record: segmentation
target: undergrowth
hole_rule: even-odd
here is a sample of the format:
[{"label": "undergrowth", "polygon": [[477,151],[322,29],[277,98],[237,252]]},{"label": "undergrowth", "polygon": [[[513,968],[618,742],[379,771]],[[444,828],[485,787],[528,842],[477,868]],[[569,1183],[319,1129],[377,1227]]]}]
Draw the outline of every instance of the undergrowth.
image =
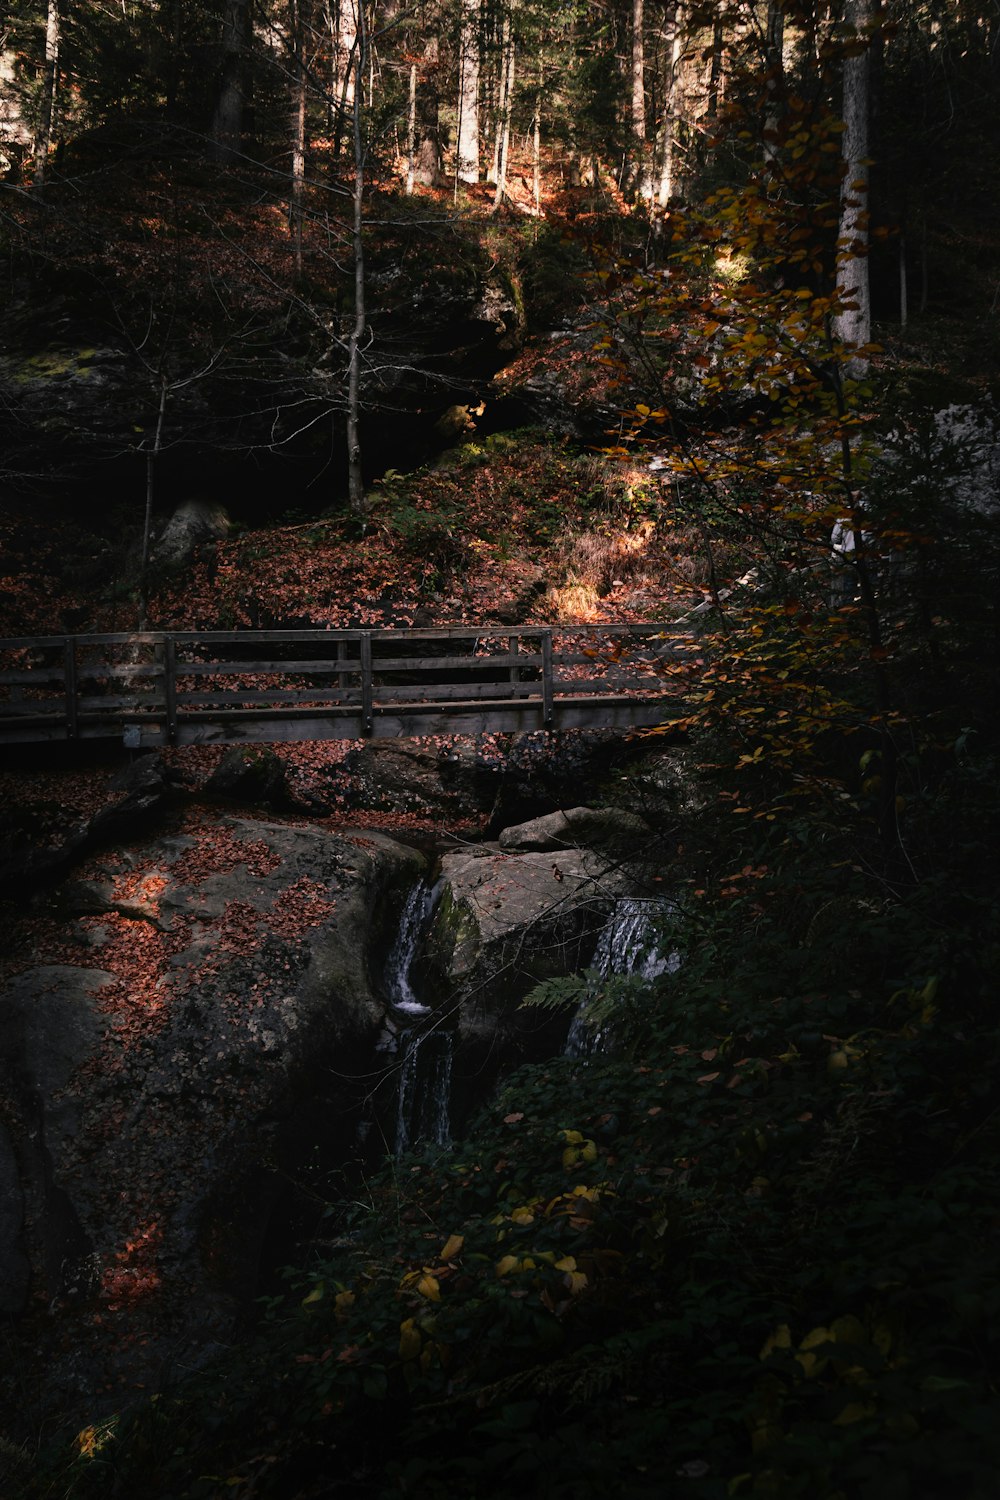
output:
[{"label": "undergrowth", "polygon": [[128,1415],[86,1432],[35,1470],[26,1497],[143,1495],[195,1500],[218,1496],[515,1497],[655,1496],[896,1497],[992,1496],[1000,1453],[997,1400],[1000,1293],[995,1272],[1000,1194],[995,1168],[1000,1122],[995,1002],[999,973],[995,760],[963,741],[936,780],[933,816],[920,825],[928,858],[943,821],[955,831],[952,853],[904,892],[873,879],[851,836],[804,843],[790,824],[742,825],[720,810],[700,868],[692,856],[669,943],[681,953],[680,969],[619,993],[612,1050],[584,1059],[559,1058],[516,1074],[461,1144],[415,1153],[384,1168],[364,1206],[330,1208],[333,1250],[289,1276],[287,1296],[272,1300],[256,1337],[213,1367]]}]

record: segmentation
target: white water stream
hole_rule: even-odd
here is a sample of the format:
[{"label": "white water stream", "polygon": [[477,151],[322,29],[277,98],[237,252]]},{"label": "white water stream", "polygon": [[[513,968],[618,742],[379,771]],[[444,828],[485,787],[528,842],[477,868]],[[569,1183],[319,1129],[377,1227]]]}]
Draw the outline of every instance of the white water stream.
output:
[{"label": "white water stream", "polygon": [[432,1015],[432,1008],[420,999],[414,988],[412,970],[440,892],[440,886],[430,887],[422,880],[411,889],[402,909],[398,930],[386,963],[385,991],[393,1016],[414,1023],[400,1026],[394,1038],[398,1069],[397,1103],[394,1150],[397,1156],[422,1140],[444,1145],[450,1138],[451,1078],[454,1040],[452,1031],[422,1020]]},{"label": "white water stream", "polygon": [[[662,928],[673,911],[673,904],[664,898],[644,899],[624,897],[617,900],[599,935],[591,966],[601,979],[629,976],[652,980],[679,969],[681,959],[676,951],[662,952]],[[588,1056],[603,1049],[609,1028],[590,1025],[584,1019],[587,1009],[586,1000],[579,1008],[570,1025],[565,1047],[565,1055],[571,1057]]]}]

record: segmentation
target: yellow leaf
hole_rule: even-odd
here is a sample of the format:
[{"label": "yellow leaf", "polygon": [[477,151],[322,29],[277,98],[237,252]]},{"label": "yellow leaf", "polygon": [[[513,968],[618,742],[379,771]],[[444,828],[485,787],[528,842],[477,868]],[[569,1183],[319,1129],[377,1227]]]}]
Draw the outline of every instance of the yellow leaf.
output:
[{"label": "yellow leaf", "polygon": [[319,1302],[323,1299],[325,1292],[325,1287],[323,1282],[319,1282],[313,1290],[303,1299],[301,1304],[303,1307],[313,1305]]},{"label": "yellow leaf", "polygon": [[519,1225],[527,1225],[532,1223],[534,1218],[532,1210],[523,1206],[516,1209],[511,1216],[512,1222]]},{"label": "yellow leaf", "polygon": [[513,1255],[505,1255],[496,1265],[496,1272],[499,1277],[503,1277],[520,1268],[520,1262],[519,1258]]},{"label": "yellow leaf", "polygon": [[588,1140],[580,1153],[581,1159],[586,1162],[591,1163],[596,1161],[598,1153],[595,1143],[591,1140]]},{"label": "yellow leaf", "polygon": [[847,1403],[833,1419],[833,1425],[845,1426],[853,1424],[873,1414],[874,1408],[871,1404],[853,1403]]},{"label": "yellow leaf", "polygon": [[832,1338],[839,1344],[857,1344],[866,1342],[867,1338],[864,1327],[858,1318],[853,1315],[844,1315],[836,1319],[831,1323],[829,1331]]},{"label": "yellow leaf", "polygon": [[568,1145],[577,1145],[582,1144],[585,1139],[581,1132],[574,1130],[564,1130],[559,1133]]},{"label": "yellow leaf", "polygon": [[766,1359],[770,1353],[777,1349],[787,1350],[791,1348],[791,1337],[789,1325],[781,1323],[765,1342],[760,1352],[760,1360]]},{"label": "yellow leaf", "polygon": [[338,1321],[342,1321],[346,1313],[347,1308],[353,1306],[356,1300],[355,1292],[349,1290],[345,1290],[338,1293],[335,1299],[335,1313]]},{"label": "yellow leaf", "polygon": [[440,1301],[440,1287],[437,1278],[426,1272],[417,1283],[417,1291],[428,1300],[435,1301]]},{"label": "yellow leaf", "polygon": [[566,1256],[555,1263],[555,1269],[564,1272],[571,1272],[576,1270],[576,1261],[574,1256]]},{"label": "yellow leaf", "polygon": [[805,1375],[809,1377],[820,1372],[827,1363],[827,1356],[819,1357],[812,1352],[815,1348],[833,1341],[830,1329],[824,1326],[819,1326],[810,1331],[801,1342],[795,1356]]},{"label": "yellow leaf", "polygon": [[464,1236],[455,1234],[452,1234],[448,1239],[441,1253],[441,1257],[442,1261],[447,1261],[452,1259],[458,1255],[461,1251],[464,1243]]},{"label": "yellow leaf", "polygon": [[583,1272],[566,1272],[563,1279],[572,1297],[577,1295],[588,1285],[588,1278]]},{"label": "yellow leaf", "polygon": [[408,1319],[400,1325],[399,1355],[400,1359],[406,1361],[414,1359],[419,1355],[422,1345],[422,1337],[413,1319]]}]

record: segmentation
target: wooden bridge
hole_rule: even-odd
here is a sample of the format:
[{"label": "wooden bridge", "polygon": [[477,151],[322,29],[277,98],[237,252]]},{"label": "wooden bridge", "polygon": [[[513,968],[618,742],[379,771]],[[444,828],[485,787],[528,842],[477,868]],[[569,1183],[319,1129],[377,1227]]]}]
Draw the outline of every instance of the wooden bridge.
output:
[{"label": "wooden bridge", "polygon": [[696,650],[691,635],[674,624],[482,626],[410,630],[327,630],[127,633],[0,639],[0,744],[118,738],[129,748],[204,743],[407,737],[424,735],[653,725],[682,712],[675,677]]}]

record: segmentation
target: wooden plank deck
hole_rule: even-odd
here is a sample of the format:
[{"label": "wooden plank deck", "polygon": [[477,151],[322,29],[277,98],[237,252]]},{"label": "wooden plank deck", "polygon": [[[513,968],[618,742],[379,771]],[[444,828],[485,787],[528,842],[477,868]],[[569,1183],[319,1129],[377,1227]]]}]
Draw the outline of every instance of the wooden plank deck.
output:
[{"label": "wooden plank deck", "polygon": [[208,743],[411,737],[422,735],[647,726],[678,716],[685,708],[672,682],[698,649],[690,633],[666,622],[622,625],[463,626],[408,630],[145,632],[0,639],[0,745],[117,738],[131,748]]}]

